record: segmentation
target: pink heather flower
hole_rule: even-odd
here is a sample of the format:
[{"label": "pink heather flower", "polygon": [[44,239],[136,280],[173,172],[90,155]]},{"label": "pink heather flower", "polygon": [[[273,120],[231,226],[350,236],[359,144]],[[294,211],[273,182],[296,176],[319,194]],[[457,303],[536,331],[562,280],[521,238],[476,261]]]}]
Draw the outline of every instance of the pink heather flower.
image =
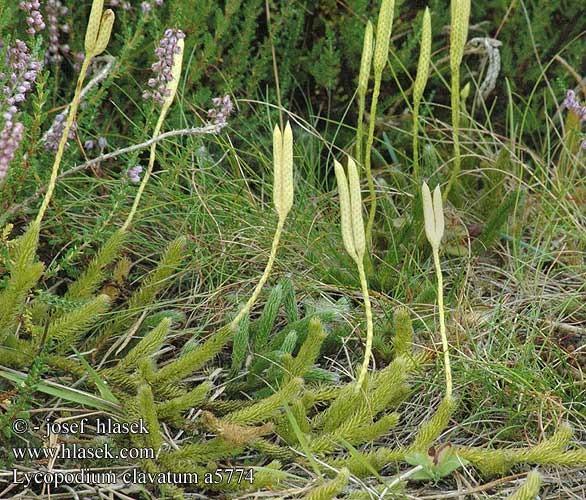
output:
[{"label": "pink heather flower", "polygon": [[36,32],[40,32],[45,28],[45,24],[40,10],[40,4],[39,0],[34,0],[32,1],[21,1],[19,4],[19,8],[27,14],[26,21],[29,27],[26,32],[33,36]]},{"label": "pink heather flower", "polygon": [[121,0],[110,0],[109,4],[107,4],[111,7],[121,7],[122,9],[127,11],[131,10],[131,6],[130,2]]},{"label": "pink heather flower", "polygon": [[233,104],[229,95],[224,95],[226,96],[213,98],[212,100],[214,107],[208,111],[208,118],[212,120],[213,125],[215,125],[215,132],[218,133],[227,125],[227,120],[232,112],[233,110]]},{"label": "pink heather flower", "polygon": [[63,59],[63,55],[69,54],[70,50],[69,46],[60,41],[61,34],[69,33],[69,26],[65,20],[68,13],[68,8],[64,6],[60,0],[47,0],[46,5],[46,11],[49,36],[49,42],[47,54],[47,60],[51,63],[60,63]]},{"label": "pink heather flower", "polygon": [[12,120],[17,111],[18,106],[25,101],[27,93],[31,91],[41,66],[40,62],[33,59],[26,44],[20,40],[16,40],[14,44],[6,51],[6,66],[11,72],[7,75],[0,75],[0,78],[6,78],[7,82],[2,88],[2,93],[5,99],[7,106],[3,113],[4,118],[8,123]]},{"label": "pink heather flower", "polygon": [[13,124],[11,121],[6,121],[3,129],[0,133],[0,182],[5,178],[8,171],[9,165],[13,159],[16,152],[23,138],[24,128],[23,123],[17,123]]},{"label": "pink heather flower", "polygon": [[84,52],[78,51],[77,51],[73,53],[73,59],[74,61],[73,65],[75,72],[79,72],[81,69],[82,64],[85,59],[85,55]]},{"label": "pink heather flower", "polygon": [[581,105],[578,99],[576,99],[576,93],[572,90],[567,90],[566,97],[563,102],[563,106],[573,113],[582,121],[586,120],[586,105]]},{"label": "pink heather flower", "polygon": [[174,57],[181,50],[178,44],[179,40],[185,38],[185,34],[181,30],[175,29],[167,29],[155,53],[158,59],[151,67],[155,75],[147,81],[152,90],[148,90],[143,93],[143,98],[147,99],[151,98],[158,103],[163,103],[165,98],[170,94],[168,86],[172,79],[172,68]]},{"label": "pink heather flower", "polygon": [[141,174],[143,170],[143,166],[138,165],[137,166],[130,168],[127,172],[128,177],[132,183],[136,184],[140,182],[141,178],[140,174]]},{"label": "pink heather flower", "polygon": [[[67,110],[57,114],[51,126],[44,136],[43,139],[46,149],[50,151],[57,151],[65,126],[67,115]],[[68,138],[71,140],[75,138],[75,133],[77,129],[77,123],[74,121],[69,131]]]}]

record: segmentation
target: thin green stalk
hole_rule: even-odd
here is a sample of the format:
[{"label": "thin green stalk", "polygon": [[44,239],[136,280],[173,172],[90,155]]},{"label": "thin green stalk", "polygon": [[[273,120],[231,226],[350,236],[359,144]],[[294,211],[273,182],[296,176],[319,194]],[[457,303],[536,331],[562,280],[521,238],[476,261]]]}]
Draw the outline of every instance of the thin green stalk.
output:
[{"label": "thin green stalk", "polygon": [[420,179],[419,156],[418,134],[419,130],[419,104],[415,103],[413,110],[413,124],[412,131],[413,137],[412,141],[413,155],[413,172],[416,184],[419,185]]},{"label": "thin green stalk", "polygon": [[[135,215],[139,205],[142,195],[150,177],[154,166],[156,149],[158,142],[153,142],[150,147],[150,153],[148,166],[137,192],[131,209],[124,223],[121,228],[121,231],[125,232],[129,227]],[[165,108],[161,113],[153,133],[152,138],[155,139],[159,134],[163,124],[167,110]]]},{"label": "thin green stalk", "polygon": [[447,338],[445,322],[445,316],[443,296],[443,278],[439,255],[439,248],[435,246],[432,246],[433,256],[437,279],[437,285],[438,305],[440,324],[440,333],[443,347],[445,371],[446,385],[446,396],[450,399],[452,396],[452,379],[451,366],[449,354],[449,346]]},{"label": "thin green stalk", "polygon": [[368,287],[363,263],[359,262],[358,268],[364,302],[366,321],[367,319],[367,335],[365,351],[363,363],[360,372],[356,387],[357,391],[361,389],[365,379],[368,369],[368,367],[372,353],[373,333],[373,322],[371,304],[369,296]]},{"label": "thin green stalk", "polygon": [[372,64],[374,39],[372,22],[371,24],[370,20],[367,24],[364,37],[358,86],[357,90],[359,110],[356,138],[356,158],[358,162],[362,162],[363,130],[363,123],[366,104],[366,97]]},{"label": "thin green stalk", "polygon": [[452,69],[451,92],[452,124],[452,135],[454,146],[454,163],[449,181],[446,188],[443,193],[443,199],[446,200],[460,173],[461,169],[461,157],[459,135],[460,109],[460,72],[459,66]]},{"label": "thin green stalk", "polygon": [[36,222],[40,224],[51,200],[53,195],[60,166],[70,130],[75,119],[81,98],[81,93],[84,81],[92,58],[86,55],[79,74],[73,99],[70,106],[66,122],[59,142],[57,151],[53,165],[49,182],[45,196],[36,218]]},{"label": "thin green stalk", "polygon": [[264,285],[268,279],[275,261],[277,252],[285,221],[285,217],[280,217],[278,223],[274,236],[270,255],[264,271],[251,296],[247,302],[242,308],[230,324],[230,329],[235,329],[245,315],[248,314],[254,304],[258,298]]},{"label": "thin green stalk", "polygon": [[357,127],[356,140],[356,158],[358,162],[362,162],[362,144],[364,131],[363,120],[364,120],[365,106],[366,95],[361,92],[358,92],[359,110]]},{"label": "thin green stalk", "polygon": [[369,216],[366,228],[366,240],[369,247],[371,247],[372,233],[377,204],[377,200],[375,190],[374,181],[371,170],[371,154],[374,141],[374,135],[376,120],[377,107],[380,91],[382,77],[382,73],[375,73],[375,79],[372,99],[370,111],[370,118],[368,136],[365,152],[364,163],[368,185],[371,204],[370,203]]}]

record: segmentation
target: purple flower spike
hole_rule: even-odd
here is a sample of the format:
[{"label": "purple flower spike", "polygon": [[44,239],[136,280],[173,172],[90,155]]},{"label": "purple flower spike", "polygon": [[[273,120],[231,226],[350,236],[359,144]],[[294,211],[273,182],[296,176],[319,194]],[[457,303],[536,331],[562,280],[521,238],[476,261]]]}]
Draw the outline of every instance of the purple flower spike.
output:
[{"label": "purple flower spike", "polygon": [[233,104],[229,95],[226,95],[222,97],[217,97],[212,100],[214,107],[208,111],[208,118],[212,120],[212,122],[215,127],[215,132],[218,133],[227,125],[227,120],[232,112],[233,110]]},{"label": "purple flower spike", "polygon": [[23,123],[13,123],[9,121],[6,121],[4,128],[0,134],[0,182],[5,178],[8,171],[9,165],[13,159],[16,152],[23,138],[24,128]]},{"label": "purple flower spike", "polygon": [[[46,149],[50,151],[57,151],[65,126],[67,115],[67,110],[56,116],[51,126],[43,138]],[[69,131],[68,138],[70,140],[74,139],[77,128],[76,122],[74,121]]]},{"label": "purple flower spike", "polygon": [[581,121],[586,121],[586,105],[581,105],[575,94],[574,90],[567,90],[566,97],[563,102],[563,107],[567,108],[571,112],[575,114]]},{"label": "purple flower spike", "polygon": [[68,13],[68,8],[64,6],[60,0],[47,0],[46,5],[46,10],[49,38],[49,42],[46,60],[51,63],[60,63],[63,59],[63,55],[69,54],[70,50],[69,46],[60,41],[60,36],[69,32],[69,26],[65,20]]},{"label": "purple flower spike", "polygon": [[152,99],[161,105],[170,92],[168,87],[173,78],[172,73],[172,68],[175,54],[178,54],[181,50],[178,44],[178,41],[185,38],[185,34],[181,30],[175,29],[167,29],[158,47],[155,51],[158,60],[150,67],[156,76],[148,80],[148,84],[151,89],[143,93],[143,99]]},{"label": "purple flower spike", "polygon": [[20,40],[16,40],[14,44],[8,48],[6,55],[6,65],[10,72],[7,76],[7,82],[2,88],[2,92],[4,96],[7,106],[2,115],[7,122],[11,122],[14,116],[18,110],[18,106],[25,101],[27,94],[31,91],[41,66],[40,62],[33,59],[26,44]]},{"label": "purple flower spike", "polygon": [[45,28],[45,24],[42,15],[40,11],[40,4],[39,0],[35,0],[31,1],[20,1],[19,8],[25,12],[27,16],[26,21],[29,27],[26,32],[33,36],[36,33],[41,31]]}]

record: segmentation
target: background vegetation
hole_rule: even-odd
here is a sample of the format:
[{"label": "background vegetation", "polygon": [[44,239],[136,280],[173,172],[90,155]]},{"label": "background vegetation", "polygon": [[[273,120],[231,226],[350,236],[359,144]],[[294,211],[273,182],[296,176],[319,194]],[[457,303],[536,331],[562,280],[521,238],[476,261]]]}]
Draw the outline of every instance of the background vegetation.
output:
[{"label": "background vegetation", "polygon": [[[363,316],[359,275],[343,248],[338,221],[338,197],[332,163],[353,152],[358,114],[356,96],[365,26],[378,18],[380,3],[364,1],[168,0],[145,11],[138,2],[109,1],[117,16],[108,51],[93,62],[87,82],[109,68],[84,96],[74,132],[66,148],[56,192],[39,232],[37,258],[14,259],[25,243],[17,239],[36,216],[55,156],[43,137],[73,97],[91,2],[41,1],[45,21],[57,11],[57,46],[50,40],[49,29],[27,36],[25,14],[14,1],[0,5],[2,52],[20,38],[44,65],[18,115],[26,133],[0,189],[0,291],[10,290],[16,260],[27,270],[37,261],[44,263],[44,274],[25,294],[13,328],[18,343],[0,348],[0,425],[20,415],[37,422],[96,410],[129,418],[144,415],[161,424],[161,435],[130,445],[159,447],[163,441],[176,452],[156,463],[138,463],[143,470],[206,470],[231,464],[256,468],[257,480],[250,490],[280,497],[444,498],[448,495],[474,498],[510,496],[534,465],[541,465],[541,498],[584,498],[584,424],[584,341],[586,334],[586,187],[580,121],[570,123],[563,101],[569,88],[584,101],[585,25],[581,2],[555,0],[473,2],[468,39],[497,39],[501,64],[492,89],[482,100],[478,93],[491,70],[483,40],[466,45],[461,73],[463,92],[461,121],[462,175],[445,205],[446,226],[442,257],[457,406],[442,413],[443,370],[436,315],[436,283],[412,168],[412,89],[417,69],[424,7],[431,8],[432,66],[420,113],[421,177],[445,187],[453,167],[449,50],[450,9],[447,2],[396,1],[388,64],[383,74],[372,159],[379,207],[366,268],[375,318],[374,360],[369,387],[382,386],[384,395],[367,393],[377,419],[358,420],[347,430],[340,424],[364,402],[356,401],[336,413],[336,401],[344,402],[363,355]],[[236,109],[220,134],[171,136],[159,143],[154,171],[128,235],[103,266],[104,276],[87,297],[71,297],[67,292],[127,218],[137,189],[126,172],[149,161],[147,147],[118,155],[117,150],[148,141],[158,117],[157,106],[143,98],[154,60],[153,52],[168,26],[186,32],[183,74],[163,131],[206,126],[213,97],[230,95]],[[293,123],[296,194],[270,282],[233,339],[222,330],[252,293],[267,260],[278,217],[272,209],[272,131],[282,118]],[[396,479],[418,465],[416,454],[434,445],[450,443],[470,461],[450,472],[422,481]],[[566,431],[555,451],[570,445],[576,460],[487,455],[488,465],[466,448],[528,449]],[[37,342],[47,324],[73,324],[72,316],[92,295],[107,296],[111,308],[97,309],[76,331],[60,328],[50,343]],[[43,446],[42,431],[22,437],[3,431],[0,469],[10,471],[15,465],[8,450],[14,446]],[[170,498],[182,492],[149,485],[102,492],[134,498]],[[185,488],[203,496],[255,494],[242,491]],[[0,497],[16,497],[18,490],[1,474]],[[436,430],[421,438],[422,424],[431,420]],[[2,54],[0,68],[4,83],[9,68]],[[48,464],[32,462],[17,465],[35,470]],[[116,155],[92,163],[87,161],[108,153]],[[62,463],[63,470],[80,464]]]}]

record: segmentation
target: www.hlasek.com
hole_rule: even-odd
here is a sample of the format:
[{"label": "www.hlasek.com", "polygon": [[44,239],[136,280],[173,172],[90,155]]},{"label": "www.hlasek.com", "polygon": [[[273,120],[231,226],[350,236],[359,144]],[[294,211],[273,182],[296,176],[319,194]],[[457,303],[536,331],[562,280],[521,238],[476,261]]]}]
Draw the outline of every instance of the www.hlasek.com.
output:
[{"label": "www.hlasek.com", "polygon": [[[55,487],[77,484],[116,484],[122,482],[128,484],[215,484],[248,482],[252,484],[254,480],[254,470],[249,468],[222,468],[200,474],[194,472],[186,473],[164,472],[150,473],[134,468],[120,472],[83,468],[72,470],[59,470],[55,466],[50,470],[28,471],[12,470],[12,479],[13,483],[29,487],[35,485],[45,485]],[[34,461],[55,464],[60,460],[87,460],[96,459],[125,460],[152,460],[156,458],[156,450],[149,448],[114,448],[107,441],[98,446],[85,446],[75,443],[55,442],[55,446],[41,447],[12,447],[12,453],[15,460]],[[77,421],[55,421],[45,420],[45,438],[57,437],[71,435],[95,435],[108,436],[126,434],[148,434],[148,429],[142,418],[135,422],[120,422],[110,419],[95,419],[91,421],[85,417]],[[16,434],[25,434],[31,430],[30,423],[24,419],[15,419],[12,424],[12,431]],[[37,431],[42,428],[37,426],[32,428]]]},{"label": "www.hlasek.com", "polygon": [[150,473],[135,469],[118,473],[110,471],[83,469],[76,471],[64,471],[60,470],[46,471],[24,472],[13,470],[12,482],[27,487],[36,485],[57,488],[63,485],[88,484],[171,484],[176,485],[199,484],[210,485],[249,482],[251,485],[254,481],[254,470],[247,468],[224,468],[200,474],[195,472],[184,473],[164,472]]}]

